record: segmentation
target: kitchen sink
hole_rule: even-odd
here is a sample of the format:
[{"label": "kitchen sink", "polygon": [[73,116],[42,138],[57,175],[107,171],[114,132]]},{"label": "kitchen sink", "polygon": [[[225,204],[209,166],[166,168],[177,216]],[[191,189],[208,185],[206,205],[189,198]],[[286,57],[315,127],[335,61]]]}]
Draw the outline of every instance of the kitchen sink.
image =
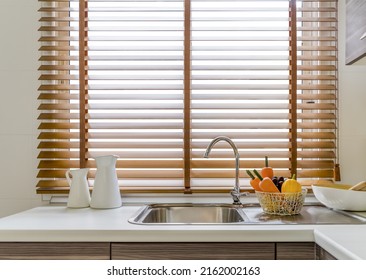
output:
[{"label": "kitchen sink", "polygon": [[176,204],[153,204],[143,207],[137,214],[137,215],[129,220],[131,223],[142,224],[229,224],[242,223],[248,220],[240,207],[230,204],[199,204],[180,203]]},{"label": "kitchen sink", "polygon": [[273,215],[264,213],[261,207],[257,203],[238,205],[229,204],[199,203],[158,203],[144,206],[132,217],[129,220],[130,223],[142,225],[249,225],[253,224],[257,225],[282,224],[282,225],[289,224],[361,224],[366,223],[366,218],[353,212],[334,210],[328,208],[321,204],[305,204],[298,215],[285,216]]}]

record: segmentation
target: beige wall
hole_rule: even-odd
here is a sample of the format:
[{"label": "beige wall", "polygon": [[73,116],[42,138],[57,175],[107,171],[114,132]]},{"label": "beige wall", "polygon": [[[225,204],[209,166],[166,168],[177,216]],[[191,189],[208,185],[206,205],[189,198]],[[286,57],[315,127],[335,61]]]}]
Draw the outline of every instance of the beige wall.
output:
[{"label": "beige wall", "polygon": [[0,217],[33,207],[40,203],[40,197],[35,194],[34,187],[36,183],[37,153],[37,99],[38,75],[37,71],[38,65],[38,16],[37,12],[38,6],[38,0],[23,0],[19,1],[9,0],[0,0],[0,7],[0,135]]},{"label": "beige wall", "polygon": [[[41,204],[41,198],[35,194],[37,159],[37,122],[38,52],[38,4],[38,0],[0,0],[0,95],[1,99],[0,106],[0,217],[21,211]],[[366,58],[352,66],[344,66],[345,13],[344,9],[345,1],[339,1],[340,8],[339,21],[339,71],[340,159],[343,182],[354,183],[366,179]]]},{"label": "beige wall", "polygon": [[340,144],[339,148],[342,179],[343,182],[352,184],[366,179],[366,58],[350,66],[345,65],[345,1],[339,0],[339,90],[339,124]]}]

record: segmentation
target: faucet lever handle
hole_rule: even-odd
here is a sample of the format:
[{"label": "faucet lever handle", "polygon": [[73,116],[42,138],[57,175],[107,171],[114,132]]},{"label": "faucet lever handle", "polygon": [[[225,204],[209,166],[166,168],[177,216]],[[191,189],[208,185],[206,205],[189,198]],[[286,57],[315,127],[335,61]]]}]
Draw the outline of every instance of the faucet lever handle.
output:
[{"label": "faucet lever handle", "polygon": [[240,199],[240,197],[244,196],[248,196],[249,194],[249,192],[237,192],[234,188],[230,193],[232,197],[234,202],[233,204],[238,205],[240,205],[241,204]]},{"label": "faucet lever handle", "polygon": [[233,195],[240,197],[243,196],[247,196],[251,193],[247,192],[237,192],[234,188],[230,193]]}]

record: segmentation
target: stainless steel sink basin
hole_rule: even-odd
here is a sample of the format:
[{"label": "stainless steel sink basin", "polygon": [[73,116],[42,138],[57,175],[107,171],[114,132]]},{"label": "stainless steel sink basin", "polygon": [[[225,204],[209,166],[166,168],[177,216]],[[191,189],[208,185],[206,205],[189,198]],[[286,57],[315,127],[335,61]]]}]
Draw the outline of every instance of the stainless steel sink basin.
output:
[{"label": "stainless steel sink basin", "polygon": [[129,222],[139,224],[232,224],[245,222],[247,219],[241,208],[231,204],[196,204],[183,203],[179,204],[152,204],[144,207],[138,212],[136,216],[130,219]]},{"label": "stainless steel sink basin", "polygon": [[227,204],[177,203],[159,203],[144,206],[132,217],[129,220],[130,223],[142,225],[248,225],[252,224],[259,225],[279,224],[277,225],[292,224],[362,224],[366,223],[366,218],[353,212],[342,211],[329,209],[320,204],[316,204],[304,205],[299,215],[285,216],[272,215],[264,213],[261,207],[257,203],[240,205]]}]

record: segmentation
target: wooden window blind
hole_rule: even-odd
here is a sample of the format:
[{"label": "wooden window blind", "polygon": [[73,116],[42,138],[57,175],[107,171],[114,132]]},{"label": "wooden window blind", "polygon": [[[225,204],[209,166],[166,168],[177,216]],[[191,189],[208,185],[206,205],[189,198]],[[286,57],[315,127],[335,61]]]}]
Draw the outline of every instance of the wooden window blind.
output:
[{"label": "wooden window blind", "polygon": [[235,173],[233,152],[226,143],[216,144],[208,160],[203,158],[204,149],[214,137],[223,135],[231,138],[239,149],[241,160],[240,176],[244,187],[248,185],[245,169],[261,168],[264,164],[264,157],[268,156],[277,176],[289,177],[293,172],[307,185],[313,180],[332,178],[337,159],[337,0],[323,0],[266,0],[260,1],[238,0],[107,0],[40,0],[40,45],[40,115],[38,193],[68,193],[65,171],[70,168],[90,167],[89,178],[92,186],[95,173],[95,155],[118,154],[117,170],[122,192],[222,192],[232,188]]}]

